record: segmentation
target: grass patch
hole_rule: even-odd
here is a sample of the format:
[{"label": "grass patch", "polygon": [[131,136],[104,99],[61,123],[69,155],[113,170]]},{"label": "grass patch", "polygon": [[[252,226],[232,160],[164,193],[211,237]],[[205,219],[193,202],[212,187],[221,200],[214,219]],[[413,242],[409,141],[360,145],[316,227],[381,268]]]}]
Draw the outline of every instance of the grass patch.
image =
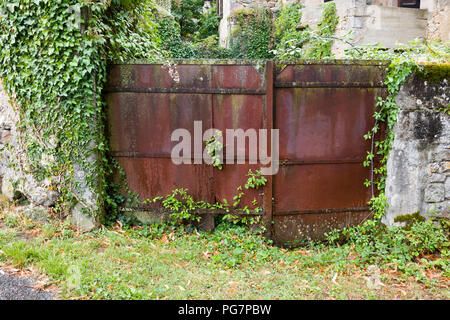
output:
[{"label": "grass patch", "polygon": [[[183,229],[175,229],[159,225],[130,228],[118,225],[87,234],[79,234],[67,224],[56,221],[46,224],[33,223],[25,218],[4,213],[0,217],[0,264],[12,265],[17,268],[32,267],[37,269],[60,287],[60,297],[67,299],[449,299],[448,281],[439,265],[422,269],[426,279],[419,280],[395,270],[394,265],[358,265],[351,246],[330,247],[319,245],[291,250],[273,247],[262,237],[249,232],[244,227],[223,225],[212,232],[194,232],[188,235]],[[422,265],[419,260],[415,265],[420,269]],[[12,218],[16,223],[6,223]]]}]

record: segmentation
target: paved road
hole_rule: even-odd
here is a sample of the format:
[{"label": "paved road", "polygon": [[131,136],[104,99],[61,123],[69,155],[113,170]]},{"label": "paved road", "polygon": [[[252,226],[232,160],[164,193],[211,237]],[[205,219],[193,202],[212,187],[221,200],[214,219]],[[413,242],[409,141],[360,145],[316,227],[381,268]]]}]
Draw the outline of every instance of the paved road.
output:
[{"label": "paved road", "polygon": [[0,271],[0,300],[51,300],[54,298],[53,294],[48,292],[35,290],[30,287],[35,284],[31,280],[24,278],[11,275],[1,270]]}]

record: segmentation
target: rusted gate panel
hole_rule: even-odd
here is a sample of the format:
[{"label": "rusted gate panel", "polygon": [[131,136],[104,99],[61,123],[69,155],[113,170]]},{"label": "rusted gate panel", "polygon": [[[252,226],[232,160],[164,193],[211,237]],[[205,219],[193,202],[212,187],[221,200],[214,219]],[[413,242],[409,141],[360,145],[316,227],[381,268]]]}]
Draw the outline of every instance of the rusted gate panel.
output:
[{"label": "rusted gate panel", "polygon": [[[176,143],[171,141],[171,134],[176,129],[185,128],[194,136],[194,121],[202,121],[202,131],[212,128],[222,130],[225,136],[226,129],[272,128],[272,81],[266,81],[268,72],[272,80],[273,70],[273,62],[214,62],[210,64],[198,64],[194,61],[180,63],[174,68],[162,65],[131,64],[111,66],[106,94],[109,109],[111,149],[114,157],[118,160],[125,172],[130,189],[139,195],[141,200],[165,195],[178,188],[186,188],[195,200],[204,200],[212,203],[226,198],[230,204],[237,193],[236,188],[246,183],[246,175],[249,169],[259,169],[258,165],[227,165],[220,171],[207,164],[173,165],[170,152]],[[270,217],[271,203],[260,192],[252,190],[247,191],[241,206],[248,204],[255,198],[265,206],[266,217]],[[245,150],[237,150],[237,157],[249,157]],[[202,157],[201,153],[192,155],[191,160]],[[225,139],[224,144],[224,155],[227,147]]]},{"label": "rusted gate panel", "polygon": [[364,168],[362,164],[371,144],[362,138],[373,126],[373,114],[376,98],[380,93],[383,82],[383,66],[378,64],[350,64],[342,63],[324,64],[298,63],[278,65],[275,79],[275,127],[280,130],[280,172],[274,177],[273,188],[274,205],[273,210],[273,236],[276,244],[295,245],[306,239],[317,239],[322,237],[324,233],[333,229],[359,223],[370,215],[367,203],[371,196],[370,190],[364,187],[363,183],[369,176],[369,168]]},{"label": "rusted gate panel", "polygon": [[[276,128],[280,130],[280,169],[277,175],[267,177],[268,183],[263,191],[247,191],[242,207],[255,199],[263,208],[263,217],[276,244],[294,245],[305,239],[316,239],[332,229],[358,223],[369,215],[367,204],[371,191],[362,185],[370,170],[361,166],[370,144],[361,137],[373,127],[373,114],[376,98],[382,93],[384,65],[377,63],[356,63],[336,62],[317,64],[305,62],[285,62],[275,68],[272,61],[257,62],[239,61],[226,62],[216,61],[201,65],[195,61],[186,61],[173,68],[156,64],[112,65],[106,93],[109,109],[111,150],[125,171],[130,189],[139,195],[142,200],[168,194],[176,188],[187,188],[195,199],[216,202],[226,198],[231,203],[239,185],[245,185],[248,169],[257,170],[261,165],[241,164],[225,164],[222,172],[207,164],[173,165],[170,152],[176,143],[170,140],[174,129],[185,128],[194,136],[194,121],[202,121],[203,129],[216,128],[225,133],[227,129],[269,129]],[[236,158],[249,157],[247,144],[245,150],[237,150]],[[196,154],[190,157],[192,161],[202,155]],[[225,138],[224,155],[227,149],[227,142]]]}]

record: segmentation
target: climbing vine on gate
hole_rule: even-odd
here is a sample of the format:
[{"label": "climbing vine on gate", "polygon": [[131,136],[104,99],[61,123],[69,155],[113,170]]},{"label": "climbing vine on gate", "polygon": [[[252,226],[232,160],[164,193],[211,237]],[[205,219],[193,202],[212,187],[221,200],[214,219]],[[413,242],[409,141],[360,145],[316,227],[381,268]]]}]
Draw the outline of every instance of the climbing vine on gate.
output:
[{"label": "climbing vine on gate", "polygon": [[[235,223],[254,224],[260,221],[260,216],[256,215],[250,215],[251,211],[257,214],[263,211],[256,199],[251,202],[252,209],[248,204],[241,208],[241,201],[245,193],[244,189],[247,190],[251,189],[258,190],[264,187],[268,181],[258,169],[254,172],[250,169],[247,174],[247,181],[243,186],[241,185],[236,188],[237,193],[233,198],[233,202],[229,203],[227,199],[214,203],[210,203],[205,201],[195,201],[193,197],[189,194],[187,189],[175,189],[170,194],[163,196],[158,196],[141,202],[140,204],[146,205],[154,203],[160,202],[163,208],[168,210],[170,222],[176,226],[184,222],[191,222],[200,221],[199,211],[211,212],[211,210],[220,210],[223,214],[223,220],[231,221]],[[245,214],[240,216],[234,213],[239,212]]]},{"label": "climbing vine on gate", "polygon": [[[2,0],[0,4],[0,77],[20,118],[17,124],[19,144],[26,156],[25,163],[16,162],[22,171],[32,175],[36,180],[56,190],[60,197],[56,207],[62,212],[78,203],[82,204],[85,212],[96,214],[104,199],[113,207],[116,200],[106,192],[108,188],[107,177],[112,171],[113,166],[106,156],[109,146],[103,132],[103,105],[101,93],[106,77],[106,63],[113,59],[121,61],[131,58],[153,58],[159,55],[159,42],[150,19],[153,6],[150,0],[100,0],[95,2],[86,0]],[[86,203],[83,197],[87,187],[93,195],[92,203]],[[81,172],[85,177],[77,177]]]}]

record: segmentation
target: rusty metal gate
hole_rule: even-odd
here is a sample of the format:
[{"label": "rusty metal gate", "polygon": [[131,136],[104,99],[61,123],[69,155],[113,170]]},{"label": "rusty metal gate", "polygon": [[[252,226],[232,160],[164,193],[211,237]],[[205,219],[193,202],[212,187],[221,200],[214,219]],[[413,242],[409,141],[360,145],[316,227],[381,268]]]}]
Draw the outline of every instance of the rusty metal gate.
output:
[{"label": "rusty metal gate", "polygon": [[[224,131],[228,129],[280,129],[280,171],[274,176],[267,176],[267,184],[262,191],[247,191],[241,204],[248,204],[255,198],[263,209],[263,219],[269,227],[269,231],[276,244],[294,245],[305,239],[318,238],[331,229],[358,223],[370,213],[366,205],[371,195],[363,183],[370,171],[361,165],[370,146],[362,137],[374,125],[372,116],[377,96],[381,95],[384,65],[376,62],[352,62],[338,61],[320,64],[304,61],[276,63],[272,61],[209,61],[205,64],[198,61],[182,61],[175,68],[157,64],[124,64],[111,66],[106,92],[109,114],[110,143],[113,155],[124,169],[130,189],[143,199],[167,195],[177,188],[187,188],[194,199],[215,202],[226,198],[231,203],[237,187],[245,183],[248,169],[257,170],[261,165],[242,164],[224,165],[223,170],[218,170],[207,164],[174,165],[171,158],[172,147],[171,134],[175,129],[184,128],[194,135],[194,121],[202,121],[203,130],[214,128]],[[236,157],[249,157],[248,149],[237,151]],[[203,154],[190,155],[192,162]],[[158,208],[145,207],[149,213]]]}]

